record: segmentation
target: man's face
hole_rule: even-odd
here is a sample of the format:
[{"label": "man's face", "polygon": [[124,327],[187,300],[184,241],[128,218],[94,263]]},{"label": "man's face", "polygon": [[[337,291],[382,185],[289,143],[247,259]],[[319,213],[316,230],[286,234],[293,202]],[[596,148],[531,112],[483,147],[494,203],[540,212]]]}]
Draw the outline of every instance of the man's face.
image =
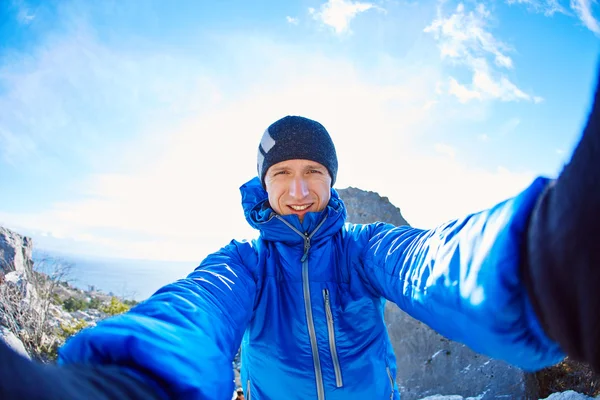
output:
[{"label": "man's face", "polygon": [[277,214],[284,215],[297,214],[301,222],[307,212],[315,212],[322,211],[328,204],[330,197],[331,178],[326,167],[314,161],[297,159],[284,161],[273,165],[268,170],[265,176],[265,183],[270,205]]},{"label": "man's face", "polygon": [[237,398],[237,400],[244,400],[245,398],[243,393],[238,393]]}]

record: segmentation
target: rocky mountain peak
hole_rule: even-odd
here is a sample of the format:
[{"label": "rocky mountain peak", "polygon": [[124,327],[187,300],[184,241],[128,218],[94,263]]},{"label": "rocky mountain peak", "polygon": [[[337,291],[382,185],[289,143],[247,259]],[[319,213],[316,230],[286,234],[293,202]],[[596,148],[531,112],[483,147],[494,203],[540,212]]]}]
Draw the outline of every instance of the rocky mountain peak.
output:
[{"label": "rocky mountain peak", "polygon": [[379,221],[391,223],[396,226],[409,225],[402,215],[400,209],[392,204],[387,197],[384,197],[375,192],[367,191],[352,187],[336,190],[344,202],[348,213],[348,221],[357,224],[366,224]]}]

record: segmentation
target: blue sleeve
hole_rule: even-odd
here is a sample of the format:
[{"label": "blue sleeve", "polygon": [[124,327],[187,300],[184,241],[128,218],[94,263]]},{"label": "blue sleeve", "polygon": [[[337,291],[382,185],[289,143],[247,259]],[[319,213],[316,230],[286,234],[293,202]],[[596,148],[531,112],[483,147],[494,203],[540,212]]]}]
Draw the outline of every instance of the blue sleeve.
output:
[{"label": "blue sleeve", "polygon": [[516,197],[503,202],[488,210],[470,215],[465,218],[452,221],[430,230],[423,230],[404,226],[398,227],[382,224],[374,227],[363,257],[361,274],[373,291],[396,304],[406,312],[448,338],[465,344],[475,351],[530,371],[537,370],[559,362],[564,356],[559,346],[544,333],[534,312],[520,273],[521,250],[529,217],[538,197],[548,183],[547,179],[539,178],[528,188]]},{"label": "blue sleeve", "polygon": [[108,364],[126,367],[164,392],[167,397],[181,399],[229,399],[234,388],[232,362],[252,312],[256,287],[253,271],[257,263],[256,253],[249,243],[233,241],[218,252],[207,257],[196,270],[186,278],[162,288],[148,299],[124,314],[101,321],[96,327],[84,330],[69,340],[59,351],[59,364]]},{"label": "blue sleeve", "polygon": [[571,157],[556,180],[548,188],[538,201],[530,219],[526,244],[527,258],[523,266],[524,279],[533,301],[533,306],[549,336],[556,340],[572,361],[582,361],[590,365],[596,374],[600,374],[600,298],[598,289],[600,285],[600,163],[600,71],[598,71],[596,92],[591,112],[582,136]]},{"label": "blue sleeve", "polygon": [[0,339],[0,400],[44,399],[77,400],[82,398],[98,400],[160,400],[159,393],[152,387],[122,367],[106,365],[99,366],[91,365],[84,366],[80,365],[58,366],[29,360],[11,349]]}]

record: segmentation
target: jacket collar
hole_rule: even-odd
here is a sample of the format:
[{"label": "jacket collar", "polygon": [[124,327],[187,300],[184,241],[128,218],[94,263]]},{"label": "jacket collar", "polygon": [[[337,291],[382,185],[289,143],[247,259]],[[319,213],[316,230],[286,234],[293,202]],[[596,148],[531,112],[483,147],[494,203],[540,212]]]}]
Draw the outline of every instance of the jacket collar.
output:
[{"label": "jacket collar", "polygon": [[[290,215],[278,216],[269,205],[267,193],[262,186],[259,179],[255,177],[240,187],[245,218],[252,227],[259,230],[262,238],[266,240],[293,243],[303,242],[303,238],[297,232],[313,235],[311,241],[317,241],[322,238],[329,237],[343,227],[347,215],[345,206],[335,189],[331,188],[331,198],[326,208],[320,212],[312,212],[305,214],[302,224],[296,215]],[[298,232],[291,228],[288,224],[294,227]],[[288,223],[283,222],[282,219]]]}]

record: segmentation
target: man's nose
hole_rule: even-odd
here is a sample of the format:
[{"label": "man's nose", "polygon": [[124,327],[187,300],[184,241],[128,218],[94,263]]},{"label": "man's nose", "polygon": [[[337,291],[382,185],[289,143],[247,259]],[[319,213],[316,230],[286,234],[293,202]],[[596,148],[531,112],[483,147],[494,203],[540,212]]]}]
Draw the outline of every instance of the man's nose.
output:
[{"label": "man's nose", "polygon": [[290,188],[290,195],[291,197],[300,199],[305,197],[309,195],[308,186],[306,180],[302,177],[295,177],[292,182]]}]

